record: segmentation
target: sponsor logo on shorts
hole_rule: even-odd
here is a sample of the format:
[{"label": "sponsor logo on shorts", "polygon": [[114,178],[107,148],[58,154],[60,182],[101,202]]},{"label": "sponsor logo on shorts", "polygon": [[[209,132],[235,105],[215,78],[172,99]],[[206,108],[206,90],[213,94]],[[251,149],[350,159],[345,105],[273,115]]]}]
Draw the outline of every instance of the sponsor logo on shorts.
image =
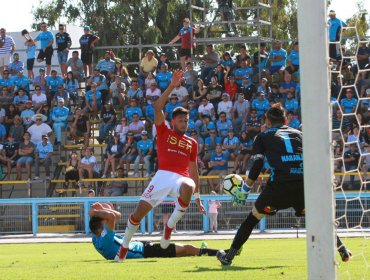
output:
[{"label": "sponsor logo on shorts", "polygon": [[154,187],[154,185],[151,185],[147,190],[147,191],[142,194],[142,197],[146,198],[151,199],[152,196],[151,193],[153,191]]}]

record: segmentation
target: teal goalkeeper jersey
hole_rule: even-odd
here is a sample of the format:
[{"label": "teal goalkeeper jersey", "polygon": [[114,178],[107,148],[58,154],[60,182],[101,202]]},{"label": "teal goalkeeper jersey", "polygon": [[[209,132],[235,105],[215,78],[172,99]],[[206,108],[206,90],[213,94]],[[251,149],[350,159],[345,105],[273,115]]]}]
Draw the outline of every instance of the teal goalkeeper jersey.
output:
[{"label": "teal goalkeeper jersey", "polygon": [[[105,259],[110,260],[114,260],[117,254],[119,247],[122,242],[122,236],[118,235],[113,231],[111,230],[105,225],[101,235],[97,238],[93,233],[92,240],[93,244],[95,248]],[[144,243],[137,241],[132,241],[129,245],[129,251],[126,258],[128,259],[139,258],[144,258]]]}]

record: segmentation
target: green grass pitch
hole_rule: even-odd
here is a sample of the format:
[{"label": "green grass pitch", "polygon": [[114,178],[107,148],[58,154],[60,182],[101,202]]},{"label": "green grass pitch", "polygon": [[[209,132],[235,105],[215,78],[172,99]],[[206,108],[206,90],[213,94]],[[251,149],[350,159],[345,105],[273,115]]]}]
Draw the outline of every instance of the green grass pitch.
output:
[{"label": "green grass pitch", "polygon": [[[257,240],[249,240],[240,256],[236,257],[231,267],[222,268],[215,257],[189,257],[169,259],[145,259],[127,260],[123,263],[117,263],[105,260],[96,252],[91,243],[40,244],[0,245],[0,279],[4,280],[9,279],[13,280],[30,279],[61,279],[65,280],[74,279],[102,279],[106,280],[115,279],[158,279],[162,280],[169,279],[200,279],[214,280],[221,279],[296,279],[307,279],[306,254],[306,248],[305,239],[261,239]],[[355,256],[348,264],[340,264],[339,273],[341,279],[370,279],[370,271],[366,274],[366,265],[364,260],[370,260],[370,251],[366,246],[369,240],[360,238],[350,239],[344,240]],[[228,248],[231,241],[207,241],[209,248]],[[201,242],[189,242],[199,247]]]}]

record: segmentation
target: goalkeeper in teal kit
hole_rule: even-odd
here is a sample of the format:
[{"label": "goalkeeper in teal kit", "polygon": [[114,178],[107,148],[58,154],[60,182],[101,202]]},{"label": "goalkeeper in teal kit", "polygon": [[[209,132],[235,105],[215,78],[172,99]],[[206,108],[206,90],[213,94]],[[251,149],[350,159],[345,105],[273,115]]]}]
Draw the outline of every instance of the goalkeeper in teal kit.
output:
[{"label": "goalkeeper in teal kit", "polygon": [[[118,211],[114,210],[111,204],[103,203],[95,203],[89,212],[90,220],[89,224],[92,235],[92,241],[95,248],[105,259],[118,261],[118,257],[117,254],[121,245],[123,237],[116,234],[114,230],[116,221],[122,216]],[[201,255],[215,256],[218,250],[206,248],[198,248],[192,245],[188,245],[171,243],[166,249],[162,249],[159,243],[132,241],[129,244],[129,250],[126,259],[143,258],[168,258],[190,256],[203,256]]]},{"label": "goalkeeper in teal kit", "polygon": [[[292,207],[295,211],[296,216],[305,216],[303,175],[303,163],[302,132],[285,125],[286,121],[286,116],[284,108],[279,104],[275,104],[266,113],[266,122],[268,129],[257,136],[254,140],[252,154],[253,164],[246,180],[245,184],[234,193],[233,200],[234,204],[243,205],[246,200],[250,190],[261,171],[266,159],[270,167],[271,173],[266,186],[257,199],[251,212],[246,219],[240,226],[235,236],[232,244],[228,252],[220,251],[217,253],[217,257],[221,264],[225,266],[230,265],[234,257],[243,245],[248,239],[253,229],[265,215],[275,215],[279,210],[290,208]],[[338,251],[343,261],[348,261],[352,253],[348,250],[337,236],[337,245]]]}]

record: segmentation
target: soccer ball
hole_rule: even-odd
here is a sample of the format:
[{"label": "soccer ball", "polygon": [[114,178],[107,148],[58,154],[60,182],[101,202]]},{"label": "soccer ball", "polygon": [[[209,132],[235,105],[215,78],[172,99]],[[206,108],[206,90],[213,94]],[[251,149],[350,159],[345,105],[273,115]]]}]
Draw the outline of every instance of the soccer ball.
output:
[{"label": "soccer ball", "polygon": [[240,176],[236,174],[230,174],[226,176],[223,181],[223,189],[225,193],[233,196],[237,188],[242,187],[244,183],[244,181],[241,176]]}]

